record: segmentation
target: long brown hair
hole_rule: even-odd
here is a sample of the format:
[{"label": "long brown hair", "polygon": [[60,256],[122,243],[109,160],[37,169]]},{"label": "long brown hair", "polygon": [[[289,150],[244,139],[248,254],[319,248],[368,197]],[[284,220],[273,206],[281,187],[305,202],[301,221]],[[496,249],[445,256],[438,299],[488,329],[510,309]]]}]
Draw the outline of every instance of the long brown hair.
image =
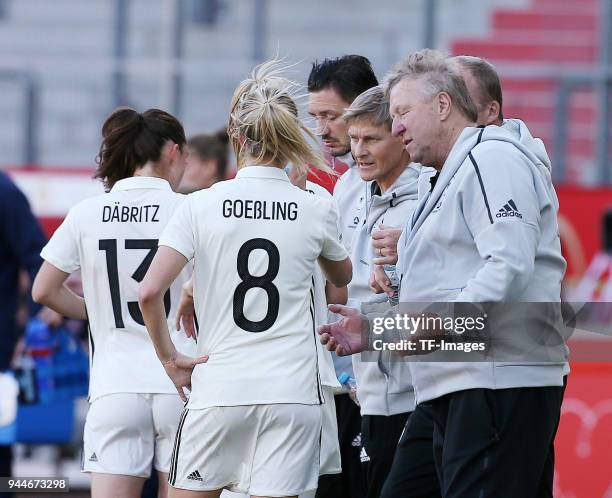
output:
[{"label": "long brown hair", "polygon": [[181,124],[175,117],[164,111],[157,109],[150,109],[141,114],[132,108],[122,107],[115,110],[106,120],[102,128],[102,141],[96,161],[98,165],[94,178],[102,179],[106,189],[110,190],[117,181],[133,176],[136,170],[150,161],[155,162],[159,161],[163,147],[168,140],[172,141],[182,149],[186,143],[185,133]]}]

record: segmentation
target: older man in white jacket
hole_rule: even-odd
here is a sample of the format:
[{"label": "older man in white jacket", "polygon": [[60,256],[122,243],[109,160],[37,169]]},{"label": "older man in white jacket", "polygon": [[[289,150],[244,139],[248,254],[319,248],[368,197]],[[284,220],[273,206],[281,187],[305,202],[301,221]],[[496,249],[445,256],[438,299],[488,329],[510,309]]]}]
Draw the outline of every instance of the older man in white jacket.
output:
[{"label": "older man in white jacket", "polygon": [[[439,171],[434,188],[424,196],[398,245],[399,268],[403,276],[399,298],[404,302],[560,302],[560,285],[566,266],[561,254],[556,213],[558,204],[543,162],[509,132],[500,127],[475,128],[477,113],[464,82],[441,54],[425,50],[407,58],[388,81],[395,134],[401,136],[412,159]],[[544,469],[559,418],[567,353],[560,331],[553,328],[557,340],[548,348],[554,359],[537,363],[528,361],[528,353],[538,348],[537,339],[517,328],[507,336],[523,349],[524,362],[470,362],[436,363],[426,357],[411,368],[417,401],[434,420],[434,454],[444,497],[495,497],[544,496],[551,483]],[[364,349],[360,335],[363,317],[355,310],[342,308],[343,321],[322,328],[322,340],[340,353],[346,354]]]},{"label": "older man in white jacket", "polygon": [[[502,111],[503,101],[501,83],[495,67],[485,59],[471,56],[454,56],[451,60],[464,79],[469,93],[477,109],[477,124],[481,126],[495,125],[500,126],[509,132],[539,159],[538,167],[556,205],[556,194],[552,185],[550,160],[547,154],[542,140],[533,137],[525,124],[519,119],[505,119]],[[380,498],[411,498],[430,497],[431,493],[425,492],[423,488],[423,472],[414,472],[414,461],[419,459],[419,448],[424,445],[427,438],[432,445],[433,422],[421,407],[417,407],[407,424],[395,453],[393,465]],[[377,232],[381,235],[373,242],[384,255],[380,260],[384,263],[397,264],[397,242],[400,235],[397,230],[387,229]],[[552,478],[554,474],[554,446],[552,438],[544,470],[545,478],[541,481],[542,485],[538,491],[538,496],[552,497]],[[437,171],[432,168],[423,167],[419,180],[419,199],[433,188],[431,178]],[[388,290],[388,278],[380,271],[376,271],[377,280],[373,285],[380,292]]]},{"label": "older man in white jacket", "polygon": [[[357,226],[352,239],[351,259],[354,263],[353,279],[349,285],[349,306],[376,309],[382,299],[388,308],[386,296],[376,296],[368,285],[374,255],[370,237],[381,227],[402,227],[411,216],[418,202],[417,186],[421,166],[410,162],[410,155],[405,151],[400,138],[392,135],[388,103],[382,87],[374,87],[359,95],[342,116],[347,123],[351,147],[363,185],[369,189],[368,200],[356,215],[363,221]],[[406,422],[415,407],[414,395],[408,362],[397,361],[389,352],[371,352],[353,356],[353,363],[362,418],[361,459],[364,471],[367,498],[379,497],[392,464],[397,443]],[[438,485],[430,445],[417,449],[421,457],[413,460],[411,465],[429,469],[427,483],[427,496],[436,496]]]}]

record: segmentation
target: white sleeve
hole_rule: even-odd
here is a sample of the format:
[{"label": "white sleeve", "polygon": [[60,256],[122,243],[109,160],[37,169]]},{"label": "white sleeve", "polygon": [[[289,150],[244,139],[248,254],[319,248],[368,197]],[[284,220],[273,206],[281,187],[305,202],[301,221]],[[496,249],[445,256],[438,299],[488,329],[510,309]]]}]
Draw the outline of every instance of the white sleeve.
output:
[{"label": "white sleeve", "polygon": [[71,274],[80,268],[79,239],[78,230],[75,223],[74,207],[69,212],[60,226],[55,232],[49,241],[44,247],[41,252],[41,257],[46,261],[65,273]]},{"label": "white sleeve", "polygon": [[195,251],[195,228],[192,217],[191,206],[191,196],[188,196],[186,200],[182,203],[172,216],[161,235],[158,245],[169,247],[181,253],[188,261],[193,259]]},{"label": "white sleeve", "polygon": [[332,198],[332,202],[333,204],[332,209],[335,211],[336,215],[336,223],[339,240],[342,242],[342,227],[343,225],[342,218],[338,204],[335,198]]},{"label": "white sleeve", "polygon": [[329,206],[327,215],[324,221],[323,246],[322,247],[321,256],[326,259],[334,261],[341,261],[347,258],[348,254],[341,241],[340,233],[338,223],[338,213],[334,202],[330,200],[325,202]]},{"label": "white sleeve", "polygon": [[462,302],[498,302],[506,300],[510,295],[519,295],[531,278],[534,270],[536,250],[540,239],[540,214],[539,203],[534,184],[533,174],[526,158],[517,153],[509,154],[504,151],[485,150],[480,152],[476,149],[473,154],[476,165],[470,164],[471,172],[465,183],[472,195],[463,196],[463,214],[484,265],[468,283],[455,300]]}]

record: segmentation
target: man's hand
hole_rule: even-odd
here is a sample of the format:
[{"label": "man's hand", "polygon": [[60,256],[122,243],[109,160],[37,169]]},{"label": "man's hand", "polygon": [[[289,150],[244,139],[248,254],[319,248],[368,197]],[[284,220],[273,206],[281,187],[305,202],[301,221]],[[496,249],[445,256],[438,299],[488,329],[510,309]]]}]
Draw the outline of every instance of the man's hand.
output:
[{"label": "man's hand", "polygon": [[196,365],[204,363],[208,361],[208,356],[196,358],[189,357],[177,351],[173,357],[166,361],[162,362],[163,367],[175,386],[182,401],[188,401],[183,389],[185,387],[191,390],[191,378],[193,370]]},{"label": "man's hand", "polygon": [[176,315],[176,329],[177,331],[181,329],[181,323],[187,337],[191,337],[197,340],[197,330],[195,324],[195,311],[193,295],[188,292],[184,287],[181,292],[181,296]]},{"label": "man's hand", "polygon": [[370,275],[368,284],[370,289],[373,293],[378,294],[385,292],[377,281],[375,273],[375,270],[376,266],[373,266]]},{"label": "man's hand", "polygon": [[364,345],[362,339],[362,332],[365,324],[367,324],[367,318],[356,309],[341,305],[333,304],[328,306],[330,311],[342,315],[342,319],[333,323],[320,326],[318,330],[321,343],[325,345],[329,351],[334,351],[340,356],[344,356],[354,354],[365,350],[367,345]]},{"label": "man's hand", "polygon": [[402,229],[388,227],[381,224],[378,229],[372,232],[372,244],[374,249],[375,257],[372,261],[374,265],[396,264],[398,260],[397,249],[397,244],[402,232]]},{"label": "man's hand", "polygon": [[378,265],[373,265],[372,270],[369,281],[369,286],[372,291],[377,294],[385,292],[389,297],[393,296],[395,292],[393,288],[391,287],[391,283],[382,266]]}]

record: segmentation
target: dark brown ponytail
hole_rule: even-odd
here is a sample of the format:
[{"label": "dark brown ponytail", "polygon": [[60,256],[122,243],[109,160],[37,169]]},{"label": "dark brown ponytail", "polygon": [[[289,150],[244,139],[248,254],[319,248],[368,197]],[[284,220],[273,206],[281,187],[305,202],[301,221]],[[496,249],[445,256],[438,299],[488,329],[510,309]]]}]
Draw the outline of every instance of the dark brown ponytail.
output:
[{"label": "dark brown ponytail", "polygon": [[102,143],[96,160],[98,167],[94,177],[102,179],[107,190],[110,190],[117,181],[133,176],[136,170],[150,161],[155,162],[159,161],[162,149],[168,140],[177,144],[182,149],[186,142],[185,134],[181,123],[173,116],[159,109],[150,109],[141,114],[130,108],[123,107],[115,110],[107,119],[102,128]]}]

